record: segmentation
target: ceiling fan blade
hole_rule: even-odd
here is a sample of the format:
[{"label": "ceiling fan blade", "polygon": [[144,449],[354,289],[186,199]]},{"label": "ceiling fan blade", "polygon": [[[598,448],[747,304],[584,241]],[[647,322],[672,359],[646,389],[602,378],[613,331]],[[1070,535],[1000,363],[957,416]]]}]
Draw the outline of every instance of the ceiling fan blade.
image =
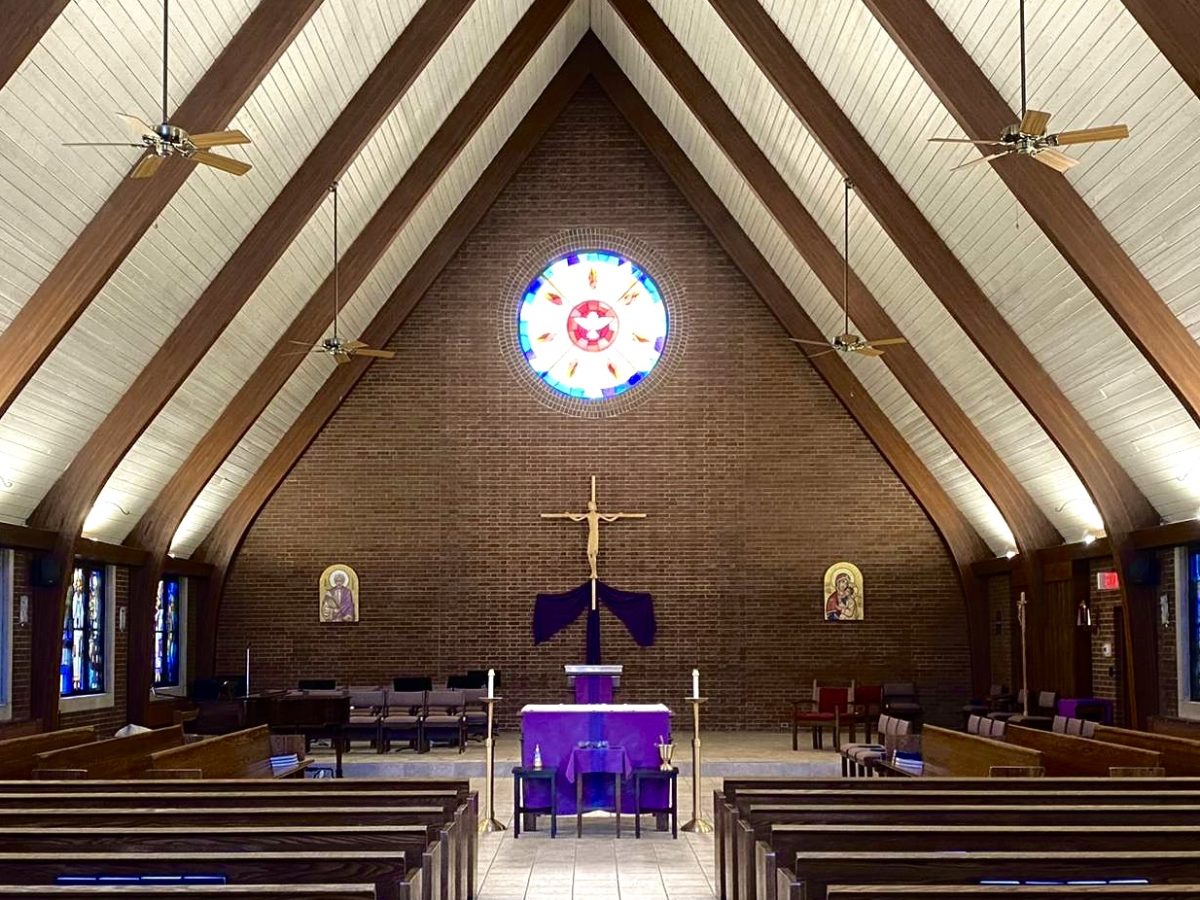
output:
[{"label": "ceiling fan blade", "polygon": [[794,338],[789,338],[789,340],[795,343],[818,346],[828,347],[830,346],[828,341],[819,341]]},{"label": "ceiling fan blade", "polygon": [[1040,136],[1044,134],[1052,113],[1030,109],[1025,112],[1020,124],[1020,131],[1026,135]]},{"label": "ceiling fan blade", "polygon": [[143,179],[151,177],[156,174],[159,169],[164,162],[164,158],[153,154],[148,154],[137,164],[129,176],[135,179]]},{"label": "ceiling fan blade", "polygon": [[1093,142],[1126,139],[1129,135],[1129,129],[1126,124],[1115,125],[1061,132],[1052,136],[1055,144],[1059,146]]},{"label": "ceiling fan blade", "polygon": [[61,144],[61,146],[80,147],[135,147],[140,149],[144,149],[144,145],[140,144],[121,142],[68,142]]},{"label": "ceiling fan blade", "polygon": [[154,127],[137,116],[120,113],[114,114],[126,123],[130,129],[140,134],[151,133],[155,131]]},{"label": "ceiling fan blade", "polygon": [[200,149],[204,149],[219,146],[238,145],[251,143],[251,139],[239,130],[229,130],[224,131],[189,135],[193,145]]},{"label": "ceiling fan blade", "polygon": [[368,347],[368,344],[359,340],[353,340],[344,343],[343,346],[346,350],[356,350]]},{"label": "ceiling fan blade", "polygon": [[930,142],[956,143],[960,143],[989,146],[1002,146],[1004,142],[993,140],[983,140],[935,137],[927,139]]},{"label": "ceiling fan blade", "polygon": [[187,157],[193,161],[236,175],[243,175],[252,169],[251,165],[228,157],[216,154],[204,150],[200,150]]},{"label": "ceiling fan blade", "polygon": [[1033,158],[1037,161],[1060,172],[1065,172],[1080,162],[1052,148],[1046,148],[1033,153]]},{"label": "ceiling fan blade", "polygon": [[868,357],[879,357],[884,355],[884,351],[875,348],[870,346],[864,346],[855,349],[852,351]]},{"label": "ceiling fan blade", "polygon": [[998,153],[983,156],[977,159],[974,159],[960,165],[951,168],[950,171],[956,171],[980,164],[1007,155],[1012,151],[1005,150]]},{"label": "ceiling fan blade", "polygon": [[884,339],[868,341],[866,342],[866,346],[871,347],[907,344],[907,340],[903,338],[893,338],[891,339]]},{"label": "ceiling fan blade", "polygon": [[372,349],[364,347],[352,351],[351,355],[364,357],[368,357],[386,359],[393,359],[397,354],[393,351]]},{"label": "ceiling fan blade", "polygon": [[308,348],[314,347],[311,341],[303,341],[292,339],[288,339],[287,343],[289,343]]},{"label": "ceiling fan blade", "polygon": [[832,353],[837,352],[835,348],[830,348],[823,351],[811,354],[805,354],[808,359],[813,359]]},{"label": "ceiling fan blade", "polygon": [[342,365],[350,362],[350,355],[344,352],[335,352],[333,355],[337,365]]}]

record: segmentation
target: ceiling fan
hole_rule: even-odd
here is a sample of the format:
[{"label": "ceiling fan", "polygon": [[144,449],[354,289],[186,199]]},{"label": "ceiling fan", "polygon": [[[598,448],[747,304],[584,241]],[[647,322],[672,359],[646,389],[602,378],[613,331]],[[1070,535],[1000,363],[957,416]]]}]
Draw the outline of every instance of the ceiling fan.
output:
[{"label": "ceiling fan", "polygon": [[849,252],[849,199],[853,184],[847,177],[844,181],[844,247],[843,270],[843,294],[842,303],[844,315],[844,331],[829,342],[790,338],[795,343],[825,347],[823,351],[807,355],[812,358],[836,351],[847,353],[851,352],[871,357],[879,357],[885,353],[878,347],[908,343],[904,338],[889,338],[873,340],[867,340],[849,331],[848,297]]},{"label": "ceiling fan", "polygon": [[140,137],[140,142],[82,142],[66,143],[62,146],[103,147],[133,147],[145,150],[146,154],[129,176],[138,180],[155,175],[167,157],[176,156],[236,175],[244,175],[252,168],[248,163],[209,151],[214,147],[251,143],[249,138],[241,131],[235,130],[192,134],[168,121],[168,107],[169,0],[163,0],[164,17],[163,36],[162,123],[154,127],[136,116],[118,114]]},{"label": "ceiling fan", "polygon": [[983,140],[952,138],[931,138],[930,142],[953,143],[966,143],[987,147],[1002,148],[983,156],[954,167],[952,171],[965,168],[1010,154],[1017,154],[1027,156],[1059,172],[1065,172],[1080,162],[1060,151],[1056,147],[1128,138],[1129,134],[1128,126],[1121,124],[1047,134],[1046,130],[1051,113],[1027,108],[1024,0],[1020,0],[1021,114],[1020,122],[1006,126],[999,140]]},{"label": "ceiling fan", "polygon": [[322,353],[332,357],[338,366],[349,362],[352,356],[391,359],[396,355],[394,351],[383,350],[370,348],[368,344],[359,340],[345,341],[338,336],[339,298],[338,207],[338,186],[335,181],[330,188],[333,200],[333,334],[312,347],[307,342],[292,340],[288,342],[306,347],[295,354]]}]

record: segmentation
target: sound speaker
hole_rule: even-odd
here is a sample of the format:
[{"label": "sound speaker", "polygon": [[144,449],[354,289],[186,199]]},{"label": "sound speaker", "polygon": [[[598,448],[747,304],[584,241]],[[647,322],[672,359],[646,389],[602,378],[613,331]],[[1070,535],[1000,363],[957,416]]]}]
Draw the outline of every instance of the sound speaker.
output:
[{"label": "sound speaker", "polygon": [[1157,585],[1159,580],[1159,568],[1157,555],[1152,552],[1142,551],[1135,555],[1129,567],[1129,579],[1131,584],[1139,586]]},{"label": "sound speaker", "polygon": [[31,563],[31,571],[30,578],[32,586],[44,588],[55,587],[61,584],[62,574],[56,560],[48,554],[38,554],[33,556]]}]

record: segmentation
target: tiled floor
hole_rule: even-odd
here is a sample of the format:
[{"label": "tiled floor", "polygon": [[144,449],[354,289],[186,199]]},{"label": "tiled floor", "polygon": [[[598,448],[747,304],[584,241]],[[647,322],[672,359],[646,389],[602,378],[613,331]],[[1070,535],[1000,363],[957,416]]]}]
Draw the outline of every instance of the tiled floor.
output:
[{"label": "tiled floor", "polygon": [[[611,814],[592,814],[585,817],[583,838],[574,838],[574,816],[560,818],[559,838],[551,840],[546,831],[524,832],[519,840],[512,839],[512,783],[508,773],[518,757],[516,736],[508,733],[497,738],[495,817],[510,829],[480,836],[480,900],[699,900],[713,898],[713,835],[680,832],[678,840],[644,827],[641,840],[633,840],[633,818],[625,816],[621,840],[616,839]],[[836,775],[839,771],[836,753],[791,750],[789,734],[778,732],[734,733],[702,733],[704,755],[701,800],[707,820],[712,821],[712,794],[725,776]],[[450,748],[436,748],[426,755],[400,751],[382,756],[358,747],[345,760],[346,775],[352,777],[468,777],[484,802],[483,748],[474,742],[463,755]],[[680,821],[685,823],[692,815],[691,733],[678,733],[675,763],[681,770],[679,785]]]}]

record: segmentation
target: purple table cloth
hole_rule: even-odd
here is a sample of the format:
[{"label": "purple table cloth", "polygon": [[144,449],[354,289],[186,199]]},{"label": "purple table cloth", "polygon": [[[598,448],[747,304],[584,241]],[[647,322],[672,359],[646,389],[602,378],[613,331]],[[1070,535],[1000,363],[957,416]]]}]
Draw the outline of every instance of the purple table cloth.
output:
[{"label": "purple table cloth", "polygon": [[576,748],[571,754],[565,772],[565,776],[568,782],[574,783],[577,777],[591,773],[620,773],[623,779],[631,778],[633,768],[628,756],[622,747],[608,748]]},{"label": "purple table cloth", "polygon": [[[555,705],[530,705],[522,709],[522,765],[532,767],[535,747],[540,747],[543,765],[556,767],[561,777],[556,779],[559,815],[575,814],[575,784],[565,775],[569,767],[584,765],[574,759],[576,751],[587,752],[578,744],[605,741],[609,746],[609,754],[619,747],[623,752],[622,808],[631,812],[634,808],[634,788],[631,775],[634,768],[657,768],[660,762],[657,746],[660,739],[671,742],[670,711],[665,705],[585,704],[559,704]],[[613,779],[585,779],[584,788],[585,809],[615,807]],[[646,805],[665,806],[669,803],[669,784],[657,780],[643,784],[643,800]],[[549,805],[548,784],[531,781],[525,788],[529,805]]]},{"label": "purple table cloth", "polygon": [[1068,718],[1079,718],[1080,707],[1098,707],[1103,709],[1103,717],[1100,723],[1111,726],[1114,722],[1114,706],[1113,701],[1103,698],[1060,698],[1057,704],[1057,713]]}]

